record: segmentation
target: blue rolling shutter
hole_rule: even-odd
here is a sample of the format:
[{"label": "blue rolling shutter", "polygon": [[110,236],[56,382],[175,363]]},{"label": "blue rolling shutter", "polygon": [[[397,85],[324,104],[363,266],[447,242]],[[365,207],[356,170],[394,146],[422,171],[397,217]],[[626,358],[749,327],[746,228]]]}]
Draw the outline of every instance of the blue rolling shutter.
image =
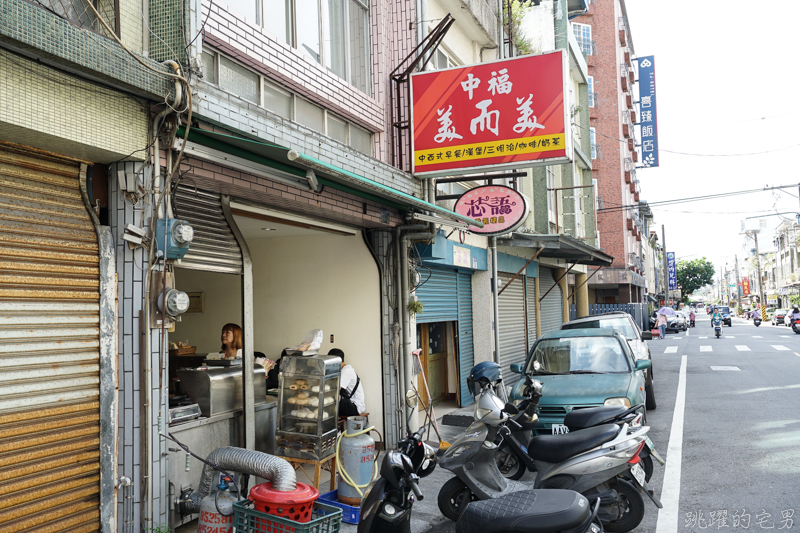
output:
[{"label": "blue rolling shutter", "polygon": [[460,403],[462,407],[472,404],[474,400],[466,384],[466,380],[474,364],[473,330],[472,315],[472,303],[471,274],[463,273],[457,273],[458,293],[458,344],[459,348],[458,359],[458,364]]},{"label": "blue rolling shutter", "polygon": [[[423,305],[423,312],[416,316],[416,323],[426,323],[452,321],[458,320],[458,308],[456,296],[457,292],[457,272],[453,270],[448,270],[432,268],[429,271],[425,268],[421,268],[420,273],[423,283],[416,291],[416,295]],[[430,277],[426,279],[427,272],[430,272]]]},{"label": "blue rolling shutter", "polygon": [[[416,291],[417,296],[423,304],[423,313],[416,316],[417,324],[438,322],[457,321],[458,347],[457,359],[458,369],[460,402],[462,406],[469,405],[474,401],[467,387],[466,380],[474,364],[471,274],[454,270],[432,268],[428,271],[424,267],[419,271],[424,282]],[[429,271],[431,276],[425,281]]]}]

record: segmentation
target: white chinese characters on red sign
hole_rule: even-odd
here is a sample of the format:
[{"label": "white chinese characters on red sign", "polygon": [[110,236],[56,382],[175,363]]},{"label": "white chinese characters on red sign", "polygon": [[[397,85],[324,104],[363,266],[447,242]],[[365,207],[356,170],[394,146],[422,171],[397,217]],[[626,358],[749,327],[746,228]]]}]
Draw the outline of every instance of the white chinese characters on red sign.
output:
[{"label": "white chinese characters on red sign", "polygon": [[483,223],[484,227],[469,226],[470,232],[486,235],[498,235],[508,233],[524,224],[529,210],[527,202],[521,194],[509,187],[490,185],[472,189],[463,194],[457,201],[453,211],[457,213]]},{"label": "white chinese characters on red sign", "polygon": [[527,166],[568,160],[569,156],[564,95],[566,69],[563,51],[549,53],[412,75],[412,125],[414,172],[418,174],[443,175],[470,169],[505,168],[524,162]]}]

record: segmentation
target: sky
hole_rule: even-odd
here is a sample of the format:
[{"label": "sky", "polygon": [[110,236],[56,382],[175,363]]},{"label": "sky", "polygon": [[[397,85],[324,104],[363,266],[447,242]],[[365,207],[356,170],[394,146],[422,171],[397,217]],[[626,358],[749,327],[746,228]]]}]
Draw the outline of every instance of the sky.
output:
[{"label": "sky", "polygon": [[[640,200],[653,202],[800,183],[796,162],[800,152],[800,108],[797,104],[797,30],[792,23],[800,18],[800,3],[796,0],[773,0],[769,2],[698,0],[678,3],[653,0],[626,0],[635,57],[654,56],[655,66],[660,167],[637,170],[641,192]],[[766,192],[652,208],[660,240],[662,223],[665,228],[667,249],[688,260],[705,257],[714,263],[717,271],[727,262],[731,269],[737,253],[742,264],[741,219],[791,211],[791,220],[800,210],[797,185],[784,193]],[[774,228],[782,219],[773,215],[766,220]],[[724,155],[772,151],[772,153],[746,156]],[[682,155],[669,152],[701,154],[705,156]]]}]

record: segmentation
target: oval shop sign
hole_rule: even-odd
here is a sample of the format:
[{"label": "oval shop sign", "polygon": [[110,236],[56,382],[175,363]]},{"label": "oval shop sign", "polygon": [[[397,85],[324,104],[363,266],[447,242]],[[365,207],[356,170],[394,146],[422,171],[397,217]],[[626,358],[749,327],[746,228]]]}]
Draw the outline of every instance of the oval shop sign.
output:
[{"label": "oval shop sign", "polygon": [[529,207],[524,197],[516,191],[508,187],[493,185],[489,185],[472,189],[463,194],[457,201],[454,208],[455,213],[483,222],[484,227],[469,226],[469,231],[476,234],[487,235],[499,235],[509,233],[524,224],[529,212]]}]

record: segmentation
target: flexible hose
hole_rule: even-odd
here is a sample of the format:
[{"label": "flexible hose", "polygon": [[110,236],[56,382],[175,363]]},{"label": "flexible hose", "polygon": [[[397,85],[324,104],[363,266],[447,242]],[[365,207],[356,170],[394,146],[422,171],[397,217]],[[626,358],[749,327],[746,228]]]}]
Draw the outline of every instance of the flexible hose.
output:
[{"label": "flexible hose", "polygon": [[336,447],[336,465],[342,479],[349,485],[355,488],[359,494],[363,499],[364,495],[361,489],[366,487],[378,477],[378,470],[377,466],[378,458],[376,453],[375,460],[373,466],[374,473],[370,481],[361,485],[355,483],[345,469],[340,459],[340,444],[342,439],[346,437],[351,438],[367,433],[375,429],[373,425],[360,431],[350,434],[345,431],[338,436]]}]

